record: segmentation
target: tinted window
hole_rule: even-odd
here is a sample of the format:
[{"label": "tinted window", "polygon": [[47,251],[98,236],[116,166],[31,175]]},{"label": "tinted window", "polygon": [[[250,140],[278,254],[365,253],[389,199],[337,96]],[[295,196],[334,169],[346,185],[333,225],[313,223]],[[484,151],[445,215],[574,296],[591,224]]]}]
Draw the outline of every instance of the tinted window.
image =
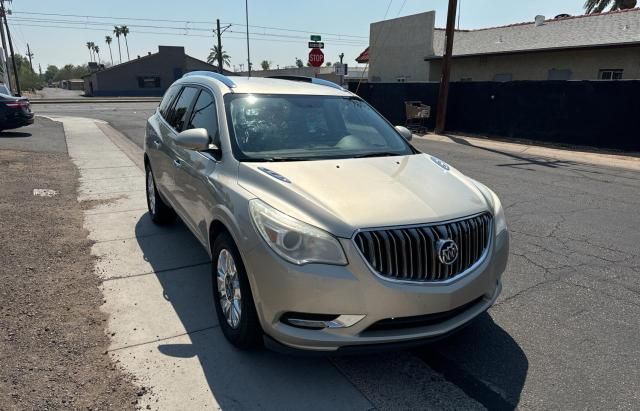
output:
[{"label": "tinted window", "polygon": [[191,105],[193,102],[199,90],[192,87],[185,87],[175,103],[171,114],[167,120],[176,131],[182,131],[187,119],[187,114]]},{"label": "tinted window", "polygon": [[199,96],[194,106],[192,115],[189,123],[186,129],[197,128],[204,128],[208,131],[210,139],[214,144],[219,145],[218,126],[216,109],[214,99],[208,92],[202,91]]},{"label": "tinted window", "polygon": [[180,89],[179,86],[172,86],[166,91],[164,96],[161,102],[159,107],[160,113],[163,117],[163,118],[167,119],[167,111],[174,99]]}]

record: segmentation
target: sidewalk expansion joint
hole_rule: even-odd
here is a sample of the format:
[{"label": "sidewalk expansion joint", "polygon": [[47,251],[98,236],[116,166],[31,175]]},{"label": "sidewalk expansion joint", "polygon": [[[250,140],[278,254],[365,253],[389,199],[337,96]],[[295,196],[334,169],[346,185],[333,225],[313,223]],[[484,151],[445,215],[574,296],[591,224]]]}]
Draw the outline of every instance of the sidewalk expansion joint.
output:
[{"label": "sidewalk expansion joint", "polygon": [[170,268],[154,271],[136,274],[128,275],[116,276],[108,278],[102,280],[102,284],[116,280],[123,280],[131,278],[135,278],[154,274],[154,275],[170,271],[174,271],[183,269],[196,267],[211,264],[210,260],[204,262],[185,265]]},{"label": "sidewalk expansion joint", "polygon": [[220,328],[219,323],[211,326],[195,330],[190,331],[172,336],[155,339],[150,341],[133,344],[115,348],[105,351],[111,353],[118,351],[126,349],[133,348],[150,344],[154,343],[168,340],[183,336],[190,335],[201,332],[213,329]]},{"label": "sidewalk expansion joint", "polygon": [[[85,215],[97,215],[110,214],[123,213],[137,211],[143,211],[147,210],[147,207],[141,207],[139,208],[130,209],[122,210],[106,210],[94,212],[90,211],[85,211]],[[92,200],[82,200],[85,201],[94,201]]]}]

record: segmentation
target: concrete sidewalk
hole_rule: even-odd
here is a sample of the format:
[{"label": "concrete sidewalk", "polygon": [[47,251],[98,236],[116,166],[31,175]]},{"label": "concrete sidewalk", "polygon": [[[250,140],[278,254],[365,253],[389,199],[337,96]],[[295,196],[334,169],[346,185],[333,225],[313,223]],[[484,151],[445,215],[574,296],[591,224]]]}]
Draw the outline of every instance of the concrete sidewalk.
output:
[{"label": "concrete sidewalk", "polygon": [[154,409],[198,409],[209,408],[294,410],[419,408],[479,409],[480,405],[417,358],[405,352],[346,359],[286,357],[264,350],[249,352],[238,351],[226,342],[218,326],[212,299],[209,257],[181,222],[163,228],[152,224],[147,214],[143,171],[134,159],[143,157],[140,149],[128,146],[126,138],[99,121],[67,117],[58,119],[63,122],[70,156],[80,170],[81,178],[78,200],[91,201],[93,206],[85,212],[85,226],[95,243],[91,252],[97,257],[96,272],[103,279],[104,309],[109,315],[108,332],[111,337],[110,355],[141,384],[152,389],[140,399],[143,410],[147,405]]},{"label": "concrete sidewalk", "polygon": [[640,157],[580,151],[546,147],[516,143],[512,143],[472,137],[455,135],[448,135],[428,134],[426,135],[414,135],[421,140],[454,143],[472,147],[483,148],[491,151],[524,154],[528,156],[551,158],[561,160],[631,170],[640,171]]}]

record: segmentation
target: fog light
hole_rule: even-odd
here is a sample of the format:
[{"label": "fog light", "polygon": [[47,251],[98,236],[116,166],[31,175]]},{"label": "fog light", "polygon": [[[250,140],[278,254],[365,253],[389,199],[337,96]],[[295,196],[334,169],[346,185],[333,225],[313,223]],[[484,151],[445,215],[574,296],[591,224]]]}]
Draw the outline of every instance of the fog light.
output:
[{"label": "fog light", "polygon": [[332,329],[339,328],[347,328],[354,325],[365,317],[365,315],[339,315],[323,314],[301,313],[288,312],[283,315],[280,321],[288,325],[300,328],[314,329],[318,330],[328,328]]}]

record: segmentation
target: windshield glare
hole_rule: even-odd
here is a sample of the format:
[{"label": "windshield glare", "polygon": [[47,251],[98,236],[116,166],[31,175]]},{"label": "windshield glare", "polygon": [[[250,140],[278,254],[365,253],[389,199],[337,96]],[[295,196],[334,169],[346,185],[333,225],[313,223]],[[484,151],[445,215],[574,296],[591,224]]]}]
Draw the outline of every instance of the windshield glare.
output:
[{"label": "windshield glare", "polygon": [[273,95],[227,94],[226,101],[228,120],[234,154],[240,161],[302,160],[357,157],[362,156],[391,155],[406,155],[414,153],[408,144],[390,124],[360,99],[353,97],[294,95]]}]

